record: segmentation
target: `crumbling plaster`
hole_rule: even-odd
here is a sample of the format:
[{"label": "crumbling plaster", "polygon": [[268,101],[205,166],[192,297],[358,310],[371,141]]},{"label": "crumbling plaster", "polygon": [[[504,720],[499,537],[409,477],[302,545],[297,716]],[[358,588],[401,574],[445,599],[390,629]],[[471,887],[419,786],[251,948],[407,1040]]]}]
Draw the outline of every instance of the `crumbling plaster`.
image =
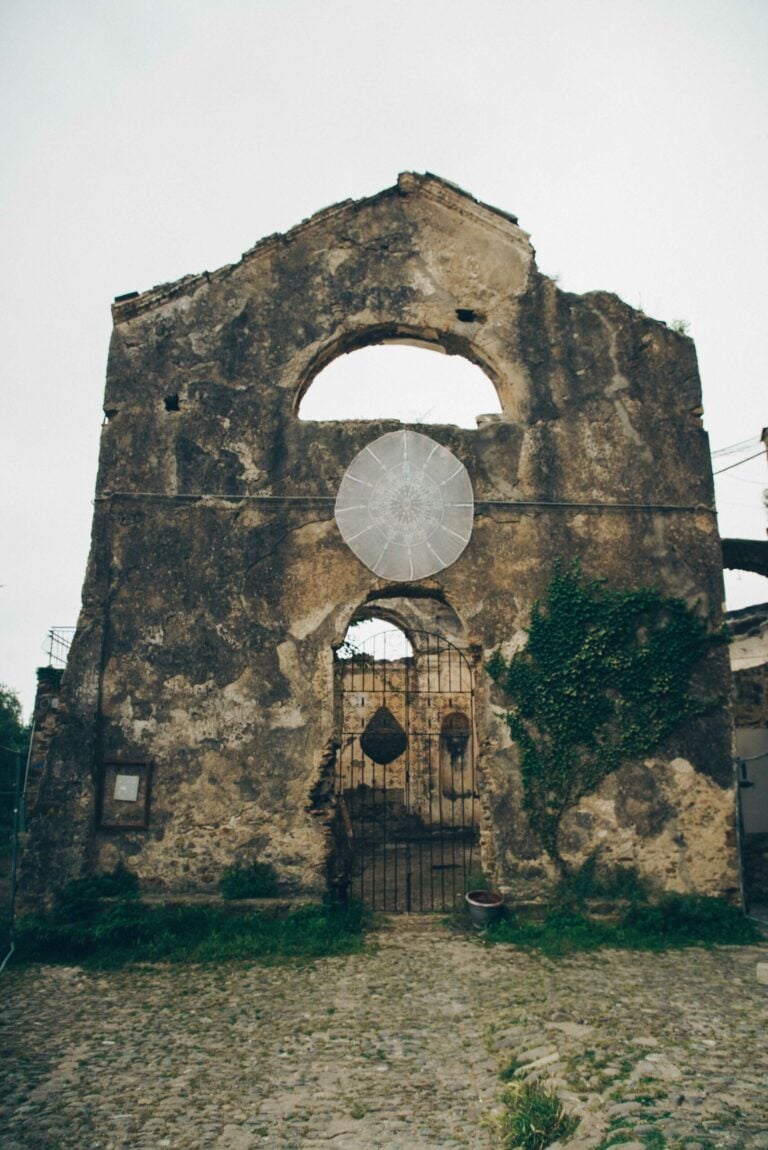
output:
[{"label": "crumbling plaster", "polygon": [[[254,246],[237,264],[161,286],[114,305],[92,544],[78,629],[62,690],[62,712],[27,850],[21,886],[31,902],[61,881],[125,858],[150,888],[209,890],[226,865],[254,857],[275,863],[286,889],[318,894],[324,889],[327,838],[308,801],[334,732],[333,653],[350,621],[382,602],[407,624],[416,604],[476,654],[476,734],[484,810],[485,862],[505,889],[524,894],[552,873],[523,816],[516,753],[481,661],[500,643],[517,645],[557,558],[580,558],[586,573],[620,585],[653,584],[717,614],[722,598],[720,555],[693,342],[604,292],[570,295],[538,272],[529,240],[512,216],[484,205],[437,177],[404,174],[395,186],[362,202],[344,202]],[[503,412],[468,430],[445,425],[423,428],[464,462],[475,488],[476,512],[472,541],[455,564],[412,588],[379,580],[348,551],[333,521],[333,498],[345,469],[360,447],[399,425],[392,421],[309,423],[297,418],[299,401],[319,370],[337,355],[368,343],[412,340],[475,361],[496,385]],[[737,881],[725,807],[730,800],[729,725],[722,710],[687,728],[653,763],[659,786],[640,790],[640,804],[655,829],[643,834],[626,814],[632,773],[608,781],[573,820],[568,847],[576,859],[622,828],[621,854],[672,889],[727,890]],[[105,833],[96,827],[95,795],[102,761],[120,757],[152,760],[154,775],[149,829]],[[726,657],[716,650],[699,677],[702,691],[725,694]]]}]

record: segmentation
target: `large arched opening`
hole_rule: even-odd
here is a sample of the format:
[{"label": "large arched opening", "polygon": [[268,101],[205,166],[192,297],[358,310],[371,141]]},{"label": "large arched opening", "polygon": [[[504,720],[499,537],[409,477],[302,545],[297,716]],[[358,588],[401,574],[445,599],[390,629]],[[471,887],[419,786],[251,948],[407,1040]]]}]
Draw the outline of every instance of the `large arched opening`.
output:
[{"label": "large arched opening", "polygon": [[446,424],[474,429],[484,416],[499,416],[502,410],[497,391],[488,373],[464,354],[446,354],[442,344],[415,341],[394,340],[352,349],[344,349],[318,369],[301,393],[297,408],[298,418],[308,421],[398,420],[407,424]]}]

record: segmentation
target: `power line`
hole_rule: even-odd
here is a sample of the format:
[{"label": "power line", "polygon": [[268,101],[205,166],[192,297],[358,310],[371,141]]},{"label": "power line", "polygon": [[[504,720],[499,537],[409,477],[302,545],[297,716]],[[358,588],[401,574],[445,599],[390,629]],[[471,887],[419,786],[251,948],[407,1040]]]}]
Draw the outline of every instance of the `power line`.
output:
[{"label": "power line", "polygon": [[755,443],[755,437],[753,436],[746,440],[714,450],[710,453],[712,457],[735,453],[752,447]]},{"label": "power line", "polygon": [[757,486],[765,488],[766,486],[766,481],[765,477],[759,479],[740,476],[731,476],[730,479],[737,482],[744,484]]},{"label": "power line", "polygon": [[765,454],[764,449],[744,459],[713,472],[713,475],[717,475],[732,469],[761,456]]}]

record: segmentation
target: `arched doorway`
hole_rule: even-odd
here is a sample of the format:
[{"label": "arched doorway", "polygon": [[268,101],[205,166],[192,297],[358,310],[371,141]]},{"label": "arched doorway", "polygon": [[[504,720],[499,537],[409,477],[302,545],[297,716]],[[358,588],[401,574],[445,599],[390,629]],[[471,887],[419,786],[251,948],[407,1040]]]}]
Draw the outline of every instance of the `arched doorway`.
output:
[{"label": "arched doorway", "polygon": [[348,638],[336,653],[335,670],[340,744],[335,781],[337,871],[347,892],[375,909],[393,912],[446,911],[456,906],[467,889],[471,872],[479,867],[479,824],[475,774],[474,673],[466,654],[443,636],[410,628],[407,633],[389,623],[376,631],[370,630],[358,641]]}]

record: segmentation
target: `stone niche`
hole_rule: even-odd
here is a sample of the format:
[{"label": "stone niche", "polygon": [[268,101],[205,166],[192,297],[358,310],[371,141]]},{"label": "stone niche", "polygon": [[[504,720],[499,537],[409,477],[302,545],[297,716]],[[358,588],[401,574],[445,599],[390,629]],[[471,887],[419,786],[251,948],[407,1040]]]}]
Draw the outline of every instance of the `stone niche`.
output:
[{"label": "stone niche", "polygon": [[[336,806],[340,725],[338,649],[351,621],[383,613],[408,631],[441,635],[465,656],[473,676],[470,739],[479,846],[486,875],[516,897],[536,897],[555,876],[524,816],[517,754],[503,719],[504,704],[482,667],[492,650],[523,645],[532,604],[547,586],[556,559],[580,559],[584,572],[618,586],[654,585],[718,616],[723,597],[718,534],[695,351],[691,340],[604,292],[570,295],[537,270],[532,246],[513,215],[486,205],[440,178],[407,173],[378,195],[328,208],[286,234],[265,238],[234,264],[115,301],[91,548],[80,613],[20,877],[23,899],[31,906],[63,882],[125,861],[149,891],[211,892],[225,867],[257,859],[274,864],[284,891],[320,896],[327,890]],[[466,469],[475,497],[471,537],[456,561],[422,578],[390,580],[367,567],[345,543],[334,516],[336,492],[351,462],[366,445],[402,427],[397,421],[311,422],[298,419],[298,405],[317,374],[337,356],[368,345],[407,341],[471,360],[493,381],[502,411],[471,430],[444,424],[414,428],[449,450]],[[627,764],[569,816],[564,841],[574,863],[599,846],[606,861],[632,864],[668,889],[723,893],[736,887],[729,718],[723,709],[684,728],[650,761]],[[700,678],[707,694],[727,695],[727,655],[715,648]]]}]

